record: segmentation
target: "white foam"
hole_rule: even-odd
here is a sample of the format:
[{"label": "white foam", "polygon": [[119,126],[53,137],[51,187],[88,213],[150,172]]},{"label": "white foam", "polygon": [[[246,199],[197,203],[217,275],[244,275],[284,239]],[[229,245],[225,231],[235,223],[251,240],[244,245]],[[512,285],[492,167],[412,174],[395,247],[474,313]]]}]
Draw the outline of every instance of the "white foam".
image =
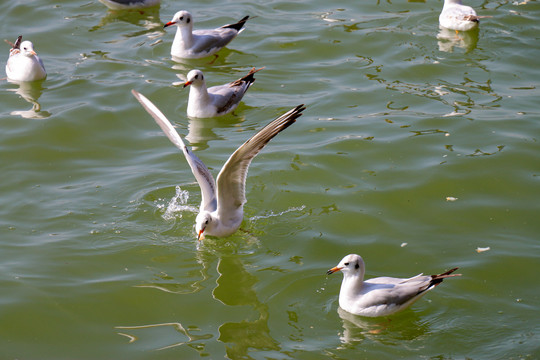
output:
[{"label": "white foam", "polygon": [[182,190],[179,185],[175,187],[175,194],[168,203],[162,216],[166,220],[172,220],[178,217],[178,215],[185,211],[188,211],[197,213],[198,209],[194,207],[187,204],[189,197],[189,192],[186,190]]},{"label": "white foam", "polygon": [[281,212],[275,213],[271,211],[268,213],[264,215],[254,216],[248,220],[253,221],[261,219],[265,219],[273,217],[281,216],[288,213],[296,211],[301,211],[305,209],[306,207],[307,206],[303,205],[299,207],[292,207],[286,210]]}]

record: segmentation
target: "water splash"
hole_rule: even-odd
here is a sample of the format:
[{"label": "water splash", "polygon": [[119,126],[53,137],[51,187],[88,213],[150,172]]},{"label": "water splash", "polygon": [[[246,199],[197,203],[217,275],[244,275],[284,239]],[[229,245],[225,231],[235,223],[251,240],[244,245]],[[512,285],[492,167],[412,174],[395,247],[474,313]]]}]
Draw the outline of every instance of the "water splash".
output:
[{"label": "water splash", "polygon": [[249,219],[251,221],[255,221],[261,219],[267,219],[273,217],[281,216],[288,213],[296,211],[301,211],[305,209],[306,207],[307,206],[303,205],[299,207],[292,207],[286,210],[281,212],[275,213],[271,211],[267,214],[258,216],[254,216]]},{"label": "water splash", "polygon": [[181,213],[185,211],[198,212],[198,209],[194,207],[187,204],[189,197],[189,192],[186,190],[182,190],[179,186],[175,186],[175,194],[166,206],[162,205],[161,204],[161,208],[165,207],[165,211],[162,216],[166,220],[172,220],[180,216],[181,218]]}]

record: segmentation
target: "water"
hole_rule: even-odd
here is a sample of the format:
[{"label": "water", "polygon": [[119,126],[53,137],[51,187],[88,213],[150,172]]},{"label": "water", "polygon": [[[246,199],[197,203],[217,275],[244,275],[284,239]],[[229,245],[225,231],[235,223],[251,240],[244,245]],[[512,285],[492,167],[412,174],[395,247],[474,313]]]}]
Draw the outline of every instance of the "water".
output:
[{"label": "water", "polygon": [[[49,72],[46,82],[26,88],[1,81],[0,151],[1,156],[0,211],[0,354],[2,359],[134,359],[210,358],[252,359],[540,359],[540,295],[536,278],[539,267],[539,99],[538,42],[540,7],[537,1],[466,1],[482,15],[493,16],[482,21],[478,32],[460,38],[438,32],[438,15],[443,2],[264,1],[176,3],[164,0],[161,8],[146,12],[110,13],[98,1],[11,1],[0,3],[2,36],[12,41],[20,34],[33,41]],[[270,143],[251,165],[246,190],[248,201],[242,230],[227,239],[207,239],[197,247],[193,225],[201,195],[185,160],[130,94],[132,87],[149,97],[174,123],[215,175],[236,147],[279,114],[300,103],[308,105],[304,116]],[[347,253],[361,253],[367,264],[367,276],[411,276],[421,272],[437,273],[458,265],[463,277],[449,279],[408,310],[387,319],[363,319],[338,312],[337,297],[342,275],[324,276]],[[177,65],[168,58],[174,31],[161,28],[181,6],[193,12],[197,27],[219,26],[252,14],[246,30],[211,65],[204,59]],[[187,91],[172,84],[194,67],[205,71],[209,85],[224,83],[244,75],[253,66],[266,66],[236,112],[220,119],[192,120],[186,119]]]}]

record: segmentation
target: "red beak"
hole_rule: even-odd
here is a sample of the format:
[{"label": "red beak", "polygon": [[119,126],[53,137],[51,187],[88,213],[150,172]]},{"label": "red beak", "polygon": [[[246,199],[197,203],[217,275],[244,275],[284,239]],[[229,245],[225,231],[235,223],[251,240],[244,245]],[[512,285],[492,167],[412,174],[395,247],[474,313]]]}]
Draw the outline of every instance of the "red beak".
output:
[{"label": "red beak", "polygon": [[199,241],[203,239],[204,239],[204,234],[203,236],[204,229],[201,229],[198,234],[197,240]]},{"label": "red beak", "polygon": [[175,22],[171,22],[173,21],[167,23],[164,25],[164,29],[165,28],[169,26],[174,25],[177,23]]},{"label": "red beak", "polygon": [[184,88],[192,84],[192,82],[190,81],[186,81],[183,86]]}]

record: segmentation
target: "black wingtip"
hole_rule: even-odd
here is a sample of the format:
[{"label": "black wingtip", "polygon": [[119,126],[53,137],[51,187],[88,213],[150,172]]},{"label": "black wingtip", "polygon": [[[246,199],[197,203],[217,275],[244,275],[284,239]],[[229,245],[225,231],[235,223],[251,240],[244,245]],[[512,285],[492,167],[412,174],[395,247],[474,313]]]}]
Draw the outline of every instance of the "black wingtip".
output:
[{"label": "black wingtip", "polygon": [[225,25],[221,28],[231,28],[236,30],[239,31],[243,28],[246,22],[250,17],[249,15],[247,16],[246,16],[236,23],[232,24]]},{"label": "black wingtip", "polygon": [[22,41],[22,35],[19,35],[16,40],[15,43],[13,43],[10,41],[6,39],[4,39],[5,42],[10,45],[12,49],[10,50],[19,49],[20,49],[20,45]]},{"label": "black wingtip", "polygon": [[290,110],[281,116],[280,118],[282,118],[285,122],[283,125],[283,129],[287,128],[288,127],[294,123],[299,117],[303,115],[302,112],[307,108],[303,105],[305,104],[300,104]]},{"label": "black wingtip", "polygon": [[20,45],[22,41],[22,35],[19,35],[16,40],[13,46],[14,49],[20,49]]}]

